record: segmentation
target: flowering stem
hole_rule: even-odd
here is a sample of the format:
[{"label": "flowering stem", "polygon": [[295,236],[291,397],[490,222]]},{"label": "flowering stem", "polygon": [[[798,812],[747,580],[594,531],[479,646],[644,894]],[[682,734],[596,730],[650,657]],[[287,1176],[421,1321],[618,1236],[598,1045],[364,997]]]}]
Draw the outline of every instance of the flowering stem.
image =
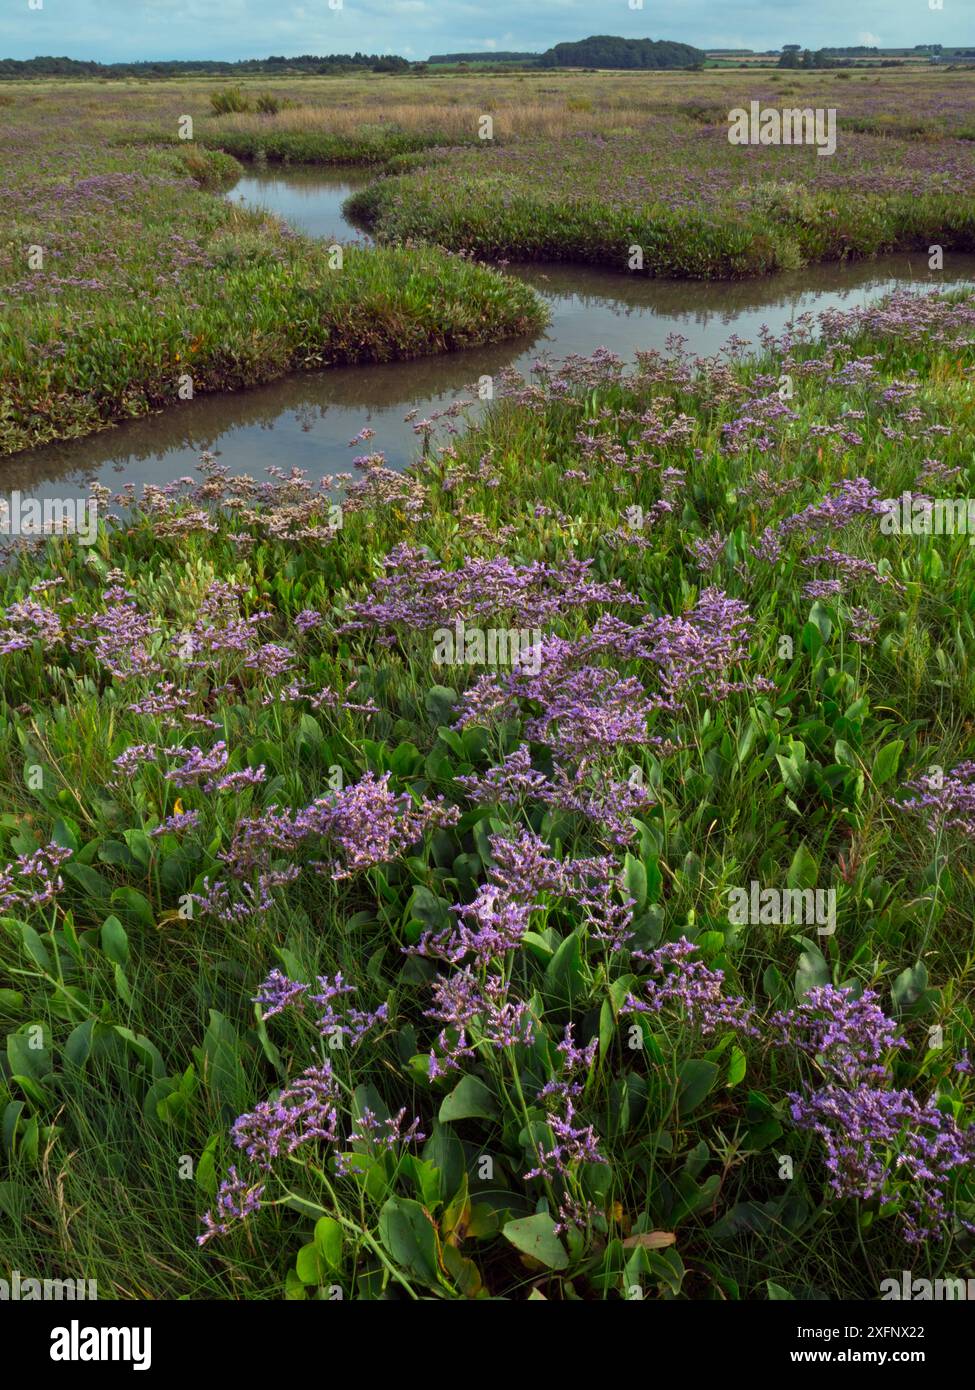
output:
[{"label": "flowering stem", "polygon": [[[529,1140],[535,1153],[536,1160],[539,1167],[543,1166],[540,1148],[534,1136],[530,1117],[514,1054],[514,1049],[509,1047],[508,1052],[511,1065],[513,1081]],[[547,1177],[543,1176],[543,1181],[553,1212],[558,1210],[558,1205],[551,1182]],[[510,1106],[510,1099],[505,1093]]]}]

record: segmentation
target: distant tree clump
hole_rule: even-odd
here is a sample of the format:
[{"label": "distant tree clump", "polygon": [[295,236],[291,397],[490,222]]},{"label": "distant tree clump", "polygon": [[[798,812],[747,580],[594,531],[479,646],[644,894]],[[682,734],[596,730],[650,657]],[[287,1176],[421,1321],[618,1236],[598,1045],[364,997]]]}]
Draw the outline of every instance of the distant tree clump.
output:
[{"label": "distant tree clump", "polygon": [[[779,69],[794,69],[816,70],[840,67],[850,65],[838,57],[840,52],[853,54],[854,50],[819,49],[815,51],[803,50],[797,45],[788,45],[784,47],[778,62]],[[876,52],[876,50],[862,49],[863,53]]]},{"label": "distant tree clump", "polygon": [[540,67],[584,67],[630,69],[659,69],[688,68],[705,61],[706,55],[703,51],[683,43],[642,39],[630,39],[602,35],[575,42],[560,43],[543,53],[538,60]]}]

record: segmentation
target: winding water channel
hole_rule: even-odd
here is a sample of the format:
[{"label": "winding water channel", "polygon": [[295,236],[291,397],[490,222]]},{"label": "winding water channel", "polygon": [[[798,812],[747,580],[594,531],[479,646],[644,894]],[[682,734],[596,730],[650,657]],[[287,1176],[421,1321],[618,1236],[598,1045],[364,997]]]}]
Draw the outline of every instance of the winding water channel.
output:
[{"label": "winding water channel", "polygon": [[[929,272],[926,257],[900,255],[848,265],[830,264],[753,280],[729,282],[644,279],[576,265],[510,266],[508,271],[528,281],[547,301],[551,317],[548,329],[533,339],[513,339],[491,347],[410,361],[300,373],[249,391],[200,397],[85,439],[40,448],[4,459],[0,473],[0,494],[17,489],[37,497],[75,495],[96,480],[115,490],[126,484],[165,483],[194,472],[202,451],[211,451],[233,472],[262,477],[268,465],[304,468],[313,478],[348,470],[355,452],[383,450],[391,466],[403,467],[416,455],[417,441],[405,414],[415,409],[421,418],[447,406],[483,375],[511,366],[527,374],[542,351],[556,358],[606,347],[629,361],[638,349],[664,348],[670,334],[683,334],[691,353],[710,356],[734,334],[756,344],[762,324],[778,334],[800,314],[861,305],[905,284],[941,289],[975,281],[975,256],[948,256],[943,272]],[[232,200],[276,214],[301,231],[333,242],[363,238],[341,214],[343,200],[373,173],[290,168],[286,171],[248,173],[227,196]],[[376,434],[368,445],[349,449],[349,442],[367,424]]]}]

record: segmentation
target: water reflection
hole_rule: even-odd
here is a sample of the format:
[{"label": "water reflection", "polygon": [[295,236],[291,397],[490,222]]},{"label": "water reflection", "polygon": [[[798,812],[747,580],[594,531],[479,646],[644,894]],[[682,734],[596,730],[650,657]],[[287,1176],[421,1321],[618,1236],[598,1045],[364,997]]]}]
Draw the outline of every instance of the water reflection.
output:
[{"label": "water reflection", "polygon": [[375,171],[363,168],[320,169],[290,166],[285,170],[257,167],[241,179],[227,194],[228,201],[247,207],[264,209],[283,219],[306,235],[331,241],[370,240],[366,233],[356,228],[342,213],[342,205],[349,195],[375,178]]}]

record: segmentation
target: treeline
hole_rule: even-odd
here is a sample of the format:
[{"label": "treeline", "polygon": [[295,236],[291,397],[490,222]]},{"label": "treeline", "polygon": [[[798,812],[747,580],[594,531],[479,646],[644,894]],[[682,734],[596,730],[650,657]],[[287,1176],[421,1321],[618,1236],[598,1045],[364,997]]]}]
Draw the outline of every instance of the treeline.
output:
[{"label": "treeline", "polygon": [[[413,64],[398,55],[355,54],[280,56],[231,62],[216,60],[180,60],[104,63],[65,57],[42,56],[26,60],[0,59],[0,80],[52,77],[135,78],[165,78],[197,74],[241,77],[250,74],[268,75],[294,73],[328,74],[359,70],[382,72],[425,71],[427,63]],[[510,51],[432,55],[428,64],[479,63],[517,63],[527,68],[572,68],[661,69],[703,66],[707,55],[703,51],[681,42],[628,39],[604,35],[556,45],[540,55]]]},{"label": "treeline", "polygon": [[469,63],[519,63],[527,66],[536,64],[540,55],[536,53],[526,53],[507,51],[485,51],[476,52],[431,55],[427,61],[430,65]]},{"label": "treeline", "polygon": [[307,55],[226,62],[218,60],[178,60],[103,64],[99,62],[47,56],[26,60],[0,59],[0,78],[25,78],[54,76],[120,78],[134,77],[157,78],[195,74],[242,76],[251,73],[268,75],[295,72],[320,74],[360,69],[385,72],[408,71],[412,64],[398,55],[371,55],[358,52],[354,54]]},{"label": "treeline", "polygon": [[583,67],[629,69],[663,69],[691,67],[705,62],[706,55],[704,51],[679,42],[632,39],[602,35],[574,42],[560,43],[549,49],[537,59],[538,66],[546,68],[557,67]]}]

